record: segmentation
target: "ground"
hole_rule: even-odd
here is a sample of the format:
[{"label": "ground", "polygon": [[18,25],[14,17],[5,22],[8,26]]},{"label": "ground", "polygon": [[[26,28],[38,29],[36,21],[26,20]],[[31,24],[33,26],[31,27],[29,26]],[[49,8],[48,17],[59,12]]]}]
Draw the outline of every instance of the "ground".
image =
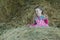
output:
[{"label": "ground", "polygon": [[0,40],[60,40],[60,29],[58,28],[53,27],[45,28],[30,28],[26,26],[21,26],[23,27],[12,28],[4,31],[2,35],[0,36]]}]

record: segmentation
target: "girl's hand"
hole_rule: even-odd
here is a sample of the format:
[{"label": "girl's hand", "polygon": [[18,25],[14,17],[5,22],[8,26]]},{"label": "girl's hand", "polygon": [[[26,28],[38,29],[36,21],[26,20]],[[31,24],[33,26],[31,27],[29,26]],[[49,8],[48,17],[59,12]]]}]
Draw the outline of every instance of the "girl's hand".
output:
[{"label": "girl's hand", "polygon": [[47,18],[48,20],[48,17],[45,13],[44,15],[46,19]]}]

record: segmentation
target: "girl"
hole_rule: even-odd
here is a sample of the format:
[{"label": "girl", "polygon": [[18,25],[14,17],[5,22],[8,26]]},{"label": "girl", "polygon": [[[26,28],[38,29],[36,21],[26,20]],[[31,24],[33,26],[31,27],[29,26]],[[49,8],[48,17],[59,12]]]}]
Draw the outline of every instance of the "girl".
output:
[{"label": "girl", "polygon": [[43,14],[43,10],[41,8],[37,7],[35,9],[36,17],[34,19],[34,24],[31,26],[35,26],[46,27],[48,26],[48,16],[45,14]]}]

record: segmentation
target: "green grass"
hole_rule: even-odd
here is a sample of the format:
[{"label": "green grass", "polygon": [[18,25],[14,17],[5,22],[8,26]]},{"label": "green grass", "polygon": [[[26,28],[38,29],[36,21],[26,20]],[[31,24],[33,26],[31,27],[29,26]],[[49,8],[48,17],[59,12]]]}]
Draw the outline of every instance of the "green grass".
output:
[{"label": "green grass", "polygon": [[[0,0],[0,40],[60,40],[60,28],[56,28],[56,27],[60,27],[60,0]],[[33,20],[31,19],[33,19],[35,15],[34,14],[34,8],[38,5],[43,8],[45,14],[46,13],[49,17],[49,25],[53,26],[49,28],[31,28],[24,26],[20,26],[23,25],[28,24],[33,22]]]},{"label": "green grass", "polygon": [[32,23],[33,20],[30,19],[33,19],[34,15],[34,9],[38,4],[41,8],[42,6],[42,9],[44,10],[44,14],[45,12],[49,17],[49,23],[53,25],[57,25],[54,20],[56,20],[59,25],[60,23],[60,0],[0,0],[0,22],[7,22],[16,21],[20,21],[20,24],[23,24]]},{"label": "green grass", "polygon": [[2,38],[0,40],[56,40],[60,40],[60,29],[58,28],[53,27],[45,28],[30,28],[26,26],[22,26],[22,27],[13,28],[5,31],[1,36],[0,34],[0,38]]}]

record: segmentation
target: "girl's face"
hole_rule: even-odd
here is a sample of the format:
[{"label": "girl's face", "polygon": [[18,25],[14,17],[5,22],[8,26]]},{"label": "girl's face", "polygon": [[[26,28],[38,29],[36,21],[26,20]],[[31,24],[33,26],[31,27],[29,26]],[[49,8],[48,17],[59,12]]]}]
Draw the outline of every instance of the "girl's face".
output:
[{"label": "girl's face", "polygon": [[37,16],[41,16],[42,14],[42,10],[38,8],[36,9],[35,9]]}]

